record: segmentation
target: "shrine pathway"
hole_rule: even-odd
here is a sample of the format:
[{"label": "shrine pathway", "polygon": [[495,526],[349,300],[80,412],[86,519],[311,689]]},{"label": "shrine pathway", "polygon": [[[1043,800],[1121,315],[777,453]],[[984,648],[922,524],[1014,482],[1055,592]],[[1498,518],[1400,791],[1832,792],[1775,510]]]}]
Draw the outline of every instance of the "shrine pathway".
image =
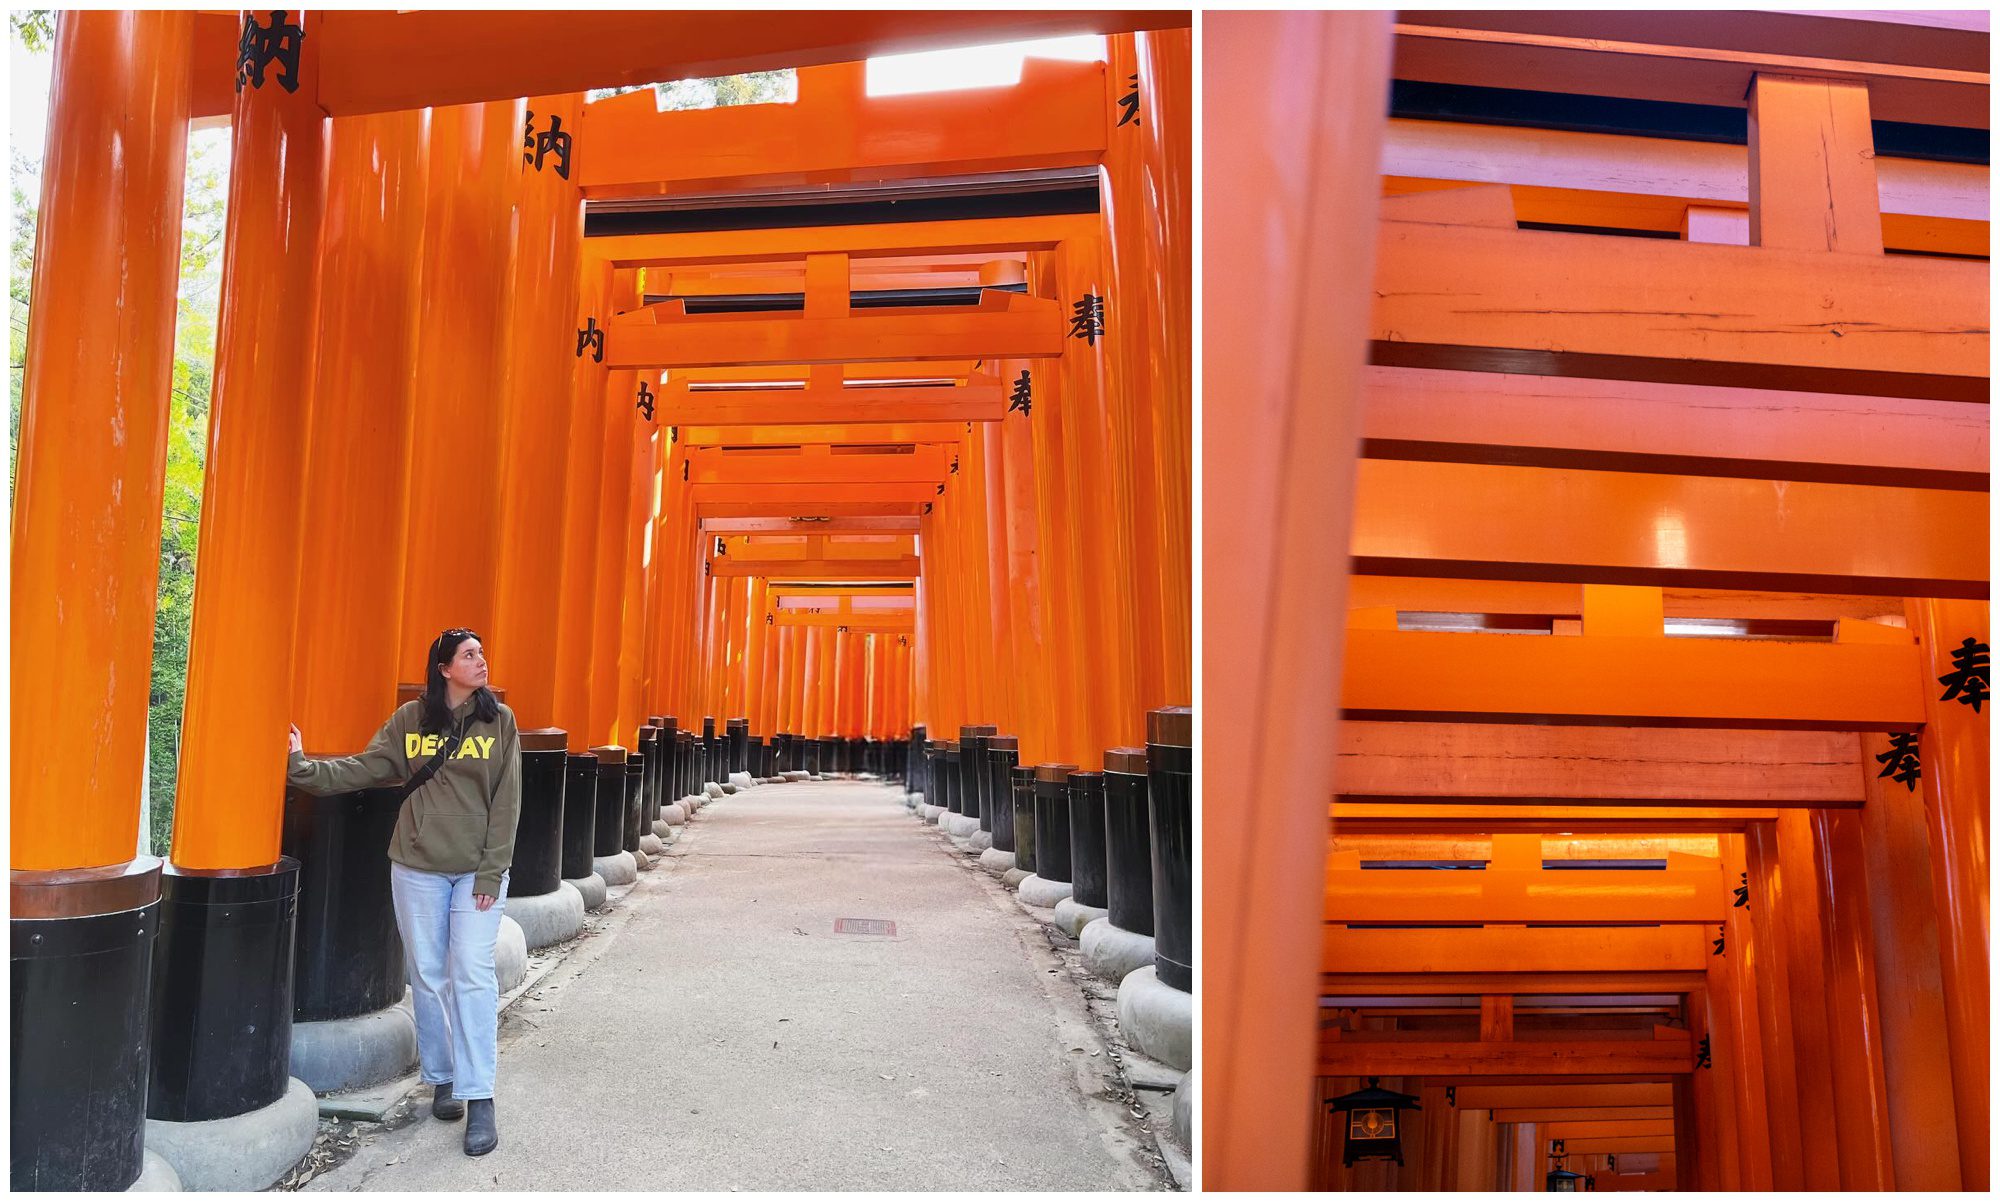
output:
[{"label": "shrine pathway", "polygon": [[[764,785],[706,807],[663,861],[603,912],[602,930],[578,943],[503,1014],[496,1105],[502,1143],[483,1159],[462,1154],[462,1125],[430,1118],[427,1087],[411,1095],[416,1118],[401,1127],[364,1127],[353,1157],[306,1183],[305,1190],[833,1190],[1125,1190],[1170,1188],[1148,1135],[1125,1108],[1105,1038],[1089,1021],[1081,989],[1041,927],[998,886],[897,805],[898,792],[870,782]],[[893,921],[894,936],[835,934],[841,918]]]}]

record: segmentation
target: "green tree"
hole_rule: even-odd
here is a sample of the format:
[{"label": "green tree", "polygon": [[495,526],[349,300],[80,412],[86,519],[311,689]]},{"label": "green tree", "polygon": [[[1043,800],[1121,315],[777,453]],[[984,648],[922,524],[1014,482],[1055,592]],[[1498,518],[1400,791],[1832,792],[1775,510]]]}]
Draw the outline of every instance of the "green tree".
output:
[{"label": "green tree", "polygon": [[796,70],[788,68],[720,77],[666,81],[650,84],[598,90],[589,93],[589,99],[594,100],[651,87],[655,91],[660,110],[689,110],[738,105],[791,102],[796,99]]}]

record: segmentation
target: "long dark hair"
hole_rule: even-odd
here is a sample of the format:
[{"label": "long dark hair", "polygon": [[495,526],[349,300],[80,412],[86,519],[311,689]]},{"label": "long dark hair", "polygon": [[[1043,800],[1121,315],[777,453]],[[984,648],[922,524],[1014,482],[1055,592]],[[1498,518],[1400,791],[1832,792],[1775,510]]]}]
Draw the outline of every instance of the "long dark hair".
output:
[{"label": "long dark hair", "polygon": [[[438,669],[450,663],[462,643],[468,639],[480,639],[476,632],[461,627],[444,630],[431,645],[426,658],[426,680],[422,701],[421,729],[428,733],[443,733],[452,723],[446,683]],[[491,723],[499,716],[499,703],[489,689],[483,686],[474,691],[474,721]]]}]

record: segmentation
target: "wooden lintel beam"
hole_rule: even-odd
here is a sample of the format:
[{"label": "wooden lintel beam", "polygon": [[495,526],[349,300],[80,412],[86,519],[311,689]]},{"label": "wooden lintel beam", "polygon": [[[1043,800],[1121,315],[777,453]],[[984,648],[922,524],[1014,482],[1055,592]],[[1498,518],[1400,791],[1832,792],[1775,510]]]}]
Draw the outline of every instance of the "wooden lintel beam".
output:
[{"label": "wooden lintel beam", "polygon": [[741,450],[717,447],[689,450],[687,457],[689,482],[699,485],[771,486],[901,484],[937,486],[950,474],[953,457],[937,446],[915,447],[893,453],[877,453],[880,448],[846,450],[815,446],[800,448],[748,448]]},{"label": "wooden lintel beam", "polygon": [[1459,463],[1364,460],[1358,463],[1352,551],[1356,574],[1984,599],[1988,596],[1988,494],[1925,488],[1897,488]]},{"label": "wooden lintel beam", "polygon": [[1631,1120],[1658,1119],[1671,1120],[1673,1113],[1672,1106],[1588,1106],[1528,1108],[1497,1108],[1492,1111],[1491,1122],[1538,1123],[1571,1123],[1613,1120],[1622,1118]]},{"label": "wooden lintel beam", "polygon": [[1371,922],[1390,917],[1399,922],[1562,923],[1597,924],[1638,923],[1713,924],[1727,917],[1729,894],[1719,864],[1707,870],[1551,870],[1511,871],[1490,866],[1483,871],[1446,872],[1414,869],[1330,869],[1327,874],[1323,915],[1329,923]]},{"label": "wooden lintel beam", "polygon": [[1489,972],[1479,973],[1446,970],[1419,974],[1326,972],[1322,977],[1321,993],[1325,996],[1481,996],[1489,994],[1683,994],[1703,986],[1707,978],[1703,972],[1636,972],[1562,971],[1546,973]]},{"label": "wooden lintel beam", "polygon": [[1438,723],[1412,723],[1342,722],[1335,782],[1342,800],[1355,802],[1548,801],[1559,803],[1598,799],[1621,805],[1660,803],[1715,806],[1860,805],[1864,793],[1859,738],[1851,732],[1693,730]]},{"label": "wooden lintel beam", "polygon": [[1499,972],[1530,973],[1571,972],[1581,963],[1606,972],[1698,972],[1706,969],[1709,952],[1705,931],[1697,926],[1534,928],[1508,927],[1434,928],[1417,930],[1352,928],[1328,924],[1322,934],[1322,970],[1342,974],[1364,973]]},{"label": "wooden lintel beam", "polygon": [[916,517],[848,517],[817,521],[798,522],[788,518],[710,518],[701,523],[702,532],[709,537],[760,534],[793,535],[864,533],[917,533],[920,523]]},{"label": "wooden lintel beam", "polygon": [[1007,395],[998,379],[977,373],[963,385],[894,387],[826,387],[813,382],[796,389],[689,389],[685,382],[670,380],[660,392],[661,421],[671,425],[730,427],[782,425],[831,426],[999,421],[1006,411]]},{"label": "wooden lintel beam", "polygon": [[[1508,804],[1437,804],[1436,799],[1392,804],[1352,802],[1336,798],[1328,809],[1333,830],[1358,834],[1472,834],[1574,832],[1580,834],[1706,834],[1743,832],[1753,823],[1775,821],[1780,811],[1773,807],[1696,807],[1655,804],[1636,806],[1611,803],[1561,804],[1532,798]],[[1825,802],[1827,808],[1857,808],[1858,802],[1838,807]]]},{"label": "wooden lintel beam", "polygon": [[873,598],[888,597],[914,600],[913,585],[856,585],[835,587],[782,584],[770,585],[767,594],[775,606],[789,599],[811,599],[817,602],[830,601],[844,603],[847,598],[864,597]]},{"label": "wooden lintel beam", "polygon": [[[607,331],[604,362],[612,370],[765,363],[833,364],[854,361],[982,358],[1015,359],[1056,357],[1063,349],[1067,322],[1055,301],[1011,293],[988,293],[980,306],[922,311],[871,310],[836,317],[706,314],[665,317],[653,323],[612,324]],[[894,406],[900,421],[911,411],[907,402]]]},{"label": "wooden lintel beam", "polygon": [[584,238],[583,249],[586,260],[615,267],[678,267],[704,264],[757,263],[798,259],[817,253],[845,253],[853,257],[921,256],[1053,249],[1067,239],[1097,236],[1100,218],[1093,213],[843,226],[789,227],[691,233],[608,235]]},{"label": "wooden lintel beam", "polygon": [[773,625],[777,627],[790,627],[847,629],[851,632],[908,634],[915,630],[914,615],[897,617],[866,613],[827,614],[823,613],[790,613],[780,610],[775,616]]},{"label": "wooden lintel beam", "polygon": [[771,577],[843,580],[907,580],[921,576],[921,559],[916,556],[893,559],[823,559],[819,560],[777,559],[756,560],[728,556],[710,561],[710,574],[718,578]]},{"label": "wooden lintel beam", "polygon": [[1990,486],[1988,414],[1982,407],[1937,401],[1373,366],[1368,369],[1362,450],[1364,457],[1961,490],[1985,490]]},{"label": "wooden lintel beam", "polygon": [[[1349,578],[1350,608],[1388,608],[1396,611],[1531,615],[1572,618],[1581,616],[1582,586],[1571,583],[1358,575]],[[1663,593],[1664,617],[1671,619],[1788,620],[1833,623],[1842,618],[1865,620],[1904,616],[1901,597],[1735,590],[1666,588]]]},{"label": "wooden lintel beam", "polygon": [[1340,702],[1345,720],[1508,723],[1772,730],[1915,731],[1923,725],[1923,674],[1913,645],[1788,643],[1741,640],[1591,637],[1513,637],[1479,634],[1349,630]]},{"label": "wooden lintel beam", "polygon": [[956,445],[962,443],[965,429],[961,423],[926,422],[860,425],[830,425],[808,424],[787,425],[679,426],[676,438],[687,447],[739,446],[849,446],[895,444],[904,445]]},{"label": "wooden lintel beam", "polygon": [[1578,234],[1384,221],[1378,238],[1371,362],[1384,365],[1980,402],[1987,401],[1988,268],[1982,263],[1897,256],[1866,256]]},{"label": "wooden lintel beam", "polygon": [[1459,1108],[1498,1110],[1513,1107],[1558,1106],[1624,1106],[1671,1107],[1673,1087],[1669,1083],[1583,1084],[1504,1084],[1473,1082],[1458,1087]]},{"label": "wooden lintel beam", "polygon": [[1562,1041],[1464,1042],[1398,1042],[1322,1038],[1317,1072],[1323,1076],[1433,1076],[1443,1073],[1464,1077],[1546,1073],[1614,1074],[1637,1073],[1684,1073],[1693,1071],[1694,1053],[1690,1039],[1674,1039],[1567,1042]]},{"label": "wooden lintel beam", "polygon": [[1660,1136],[1628,1136],[1597,1139],[1593,1138],[1570,1139],[1565,1141],[1566,1153],[1572,1156],[1609,1155],[1627,1155],[1643,1153],[1672,1153],[1677,1149],[1673,1134]]}]

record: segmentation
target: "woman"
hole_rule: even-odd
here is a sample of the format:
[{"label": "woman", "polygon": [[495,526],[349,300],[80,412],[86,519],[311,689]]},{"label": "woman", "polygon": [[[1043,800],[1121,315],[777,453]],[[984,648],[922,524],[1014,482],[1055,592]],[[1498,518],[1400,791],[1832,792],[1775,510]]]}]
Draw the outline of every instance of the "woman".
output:
[{"label": "woman", "polygon": [[424,697],[399,707],[360,755],[309,761],[297,726],[291,727],[289,781],[313,794],[343,793],[407,780],[403,804],[389,848],[394,906],[411,980],[423,1081],[434,1085],[433,1115],[448,1121],[469,1114],[464,1144],[466,1154],[480,1157],[498,1145],[494,1105],[498,996],[494,951],[507,888],[520,802],[520,757],[515,715],[487,689],[488,669],[479,637],[468,629],[445,630],[429,649]]}]

